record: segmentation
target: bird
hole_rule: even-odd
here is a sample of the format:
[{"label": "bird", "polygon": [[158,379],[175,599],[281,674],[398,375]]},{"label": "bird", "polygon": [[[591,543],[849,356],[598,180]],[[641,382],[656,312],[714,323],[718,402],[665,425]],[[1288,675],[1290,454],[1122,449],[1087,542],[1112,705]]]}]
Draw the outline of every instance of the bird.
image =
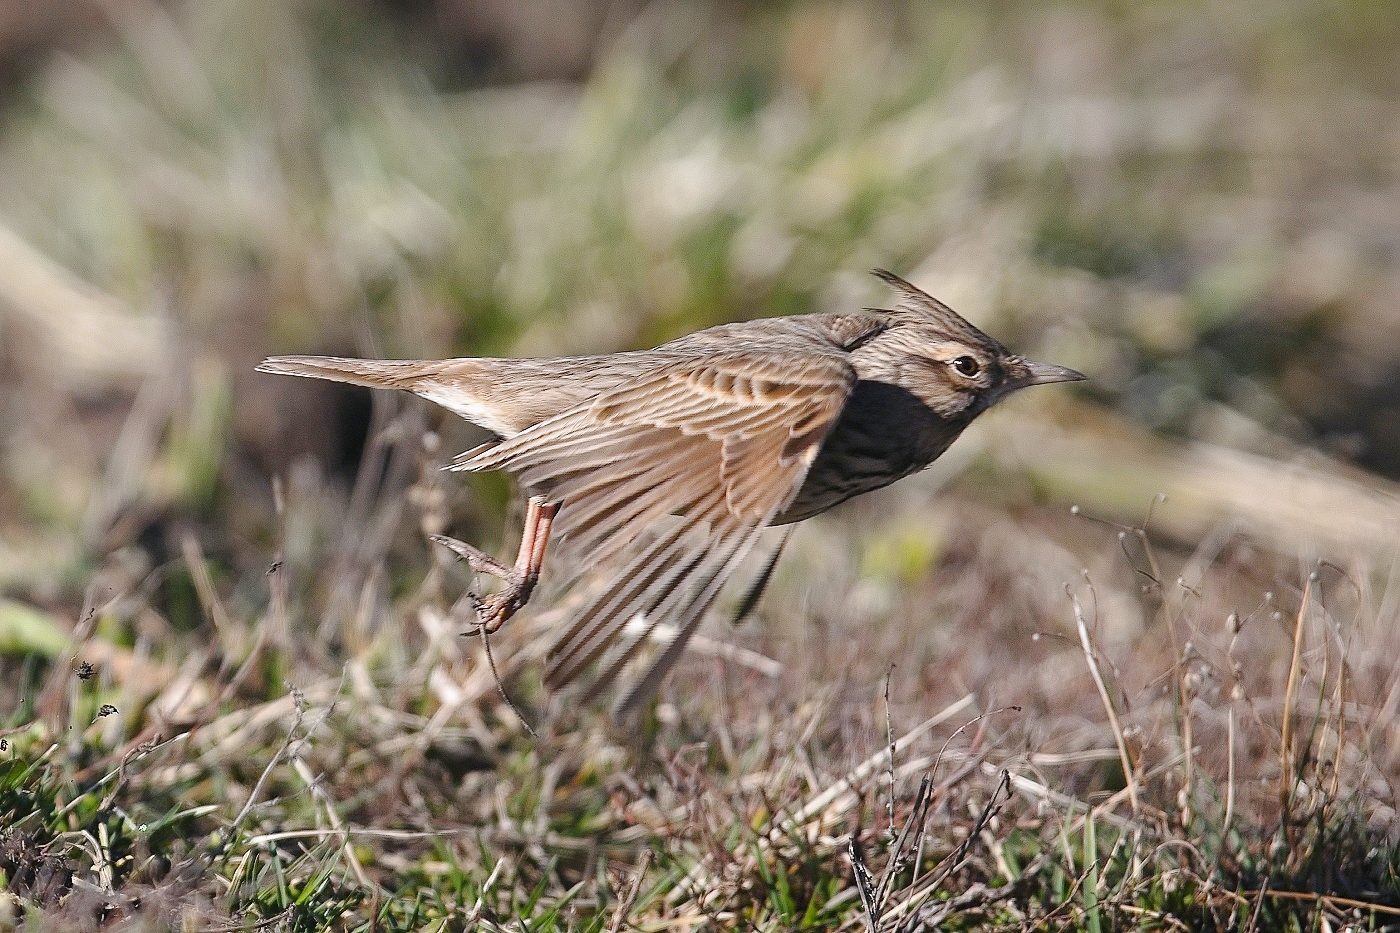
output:
[{"label": "bird", "polygon": [[[438,539],[477,569],[500,577],[508,584],[493,602],[478,603],[484,631],[492,631],[530,599],[551,534],[576,566],[614,568],[603,585],[590,592],[547,653],[545,684],[556,689],[592,670],[593,692],[617,682],[647,640],[666,633],[670,639],[616,702],[614,712],[632,711],[657,688],[732,574],[761,549],[764,530],[799,522],[923,469],[939,457],[980,413],[1022,387],[1086,379],[1071,368],[1023,359],[943,303],[891,271],[873,271],[897,296],[892,307],[765,318],[712,326],[650,349],[589,356],[528,359],[371,360],[307,356],[270,356],[257,370],[414,393],[489,431],[491,440],[454,458],[446,468],[455,471],[505,470],[530,497],[525,532],[513,567],[455,539]],[[760,591],[778,557],[773,550],[755,587]]]}]

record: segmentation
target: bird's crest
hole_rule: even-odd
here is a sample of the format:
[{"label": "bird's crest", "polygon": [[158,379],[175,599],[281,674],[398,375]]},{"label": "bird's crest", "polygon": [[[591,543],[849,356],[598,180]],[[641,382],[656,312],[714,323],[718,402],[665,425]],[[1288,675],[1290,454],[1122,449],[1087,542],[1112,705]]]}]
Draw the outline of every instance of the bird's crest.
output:
[{"label": "bird's crest", "polygon": [[991,339],[947,305],[892,272],[882,269],[874,269],[873,274],[894,288],[899,293],[899,300],[893,309],[882,309],[895,317],[936,326],[950,337],[959,338],[975,344],[987,344]]}]

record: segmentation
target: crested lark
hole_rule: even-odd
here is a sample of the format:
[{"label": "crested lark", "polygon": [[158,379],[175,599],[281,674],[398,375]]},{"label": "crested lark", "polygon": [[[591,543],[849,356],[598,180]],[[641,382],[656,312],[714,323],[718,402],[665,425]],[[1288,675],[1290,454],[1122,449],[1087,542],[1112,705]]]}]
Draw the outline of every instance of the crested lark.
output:
[{"label": "crested lark", "polygon": [[596,688],[615,680],[639,645],[663,622],[675,636],[618,704],[629,709],[652,690],[678,655],[732,571],[752,551],[763,528],[806,519],[854,496],[886,486],[927,466],[949,446],[976,416],[1013,391],[1034,385],[1084,379],[1072,369],[1022,359],[932,297],[892,273],[877,271],[899,294],[894,309],[861,314],[813,314],[722,325],[694,333],[651,350],[572,358],[385,361],[293,356],[267,358],[258,370],[411,391],[496,434],[497,439],[455,458],[449,469],[471,471],[505,469],[533,498],[517,565],[509,568],[465,544],[442,539],[477,569],[505,578],[507,590],[480,609],[484,628],[491,631],[526,602],[538,576],[551,526],[562,545],[594,566],[612,561],[617,568],[607,585],[589,599],[551,649],[546,682],[562,685],[597,662]]}]

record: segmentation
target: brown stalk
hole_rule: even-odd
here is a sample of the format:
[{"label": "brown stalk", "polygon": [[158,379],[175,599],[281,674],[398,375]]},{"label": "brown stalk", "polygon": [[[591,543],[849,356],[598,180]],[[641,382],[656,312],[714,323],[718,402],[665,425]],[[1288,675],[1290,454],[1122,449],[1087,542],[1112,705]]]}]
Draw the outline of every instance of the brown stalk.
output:
[{"label": "brown stalk", "polygon": [[1090,671],[1109,720],[1116,744],[1127,785],[1132,813],[1137,816],[1139,810],[1139,801],[1136,788],[1135,770],[1118,717],[1099,668],[1080,602],[1076,596],[1070,594],[1080,642]]},{"label": "brown stalk", "polygon": [[1292,652],[1284,700],[1280,745],[1280,783],[1281,827],[1286,845],[1294,776],[1294,759],[1292,751],[1293,734],[1293,708],[1301,662],[1301,654],[1303,627],[1311,594],[1313,580],[1311,574],[1306,582],[1295,621]]},{"label": "brown stalk", "polygon": [[606,933],[619,933],[627,923],[627,919],[637,899],[652,857],[652,851],[648,848],[644,848],[639,858],[632,881],[620,900],[609,925]]}]

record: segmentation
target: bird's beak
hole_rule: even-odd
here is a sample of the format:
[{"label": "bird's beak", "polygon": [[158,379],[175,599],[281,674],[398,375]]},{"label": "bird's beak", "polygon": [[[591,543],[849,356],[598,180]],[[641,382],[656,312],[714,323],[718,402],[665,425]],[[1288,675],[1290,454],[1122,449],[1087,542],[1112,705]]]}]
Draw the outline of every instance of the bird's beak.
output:
[{"label": "bird's beak", "polygon": [[1086,380],[1086,376],[1079,372],[1069,368],[1057,365],[1031,361],[1018,358],[1008,374],[1007,389],[1012,390],[1037,385]]}]

